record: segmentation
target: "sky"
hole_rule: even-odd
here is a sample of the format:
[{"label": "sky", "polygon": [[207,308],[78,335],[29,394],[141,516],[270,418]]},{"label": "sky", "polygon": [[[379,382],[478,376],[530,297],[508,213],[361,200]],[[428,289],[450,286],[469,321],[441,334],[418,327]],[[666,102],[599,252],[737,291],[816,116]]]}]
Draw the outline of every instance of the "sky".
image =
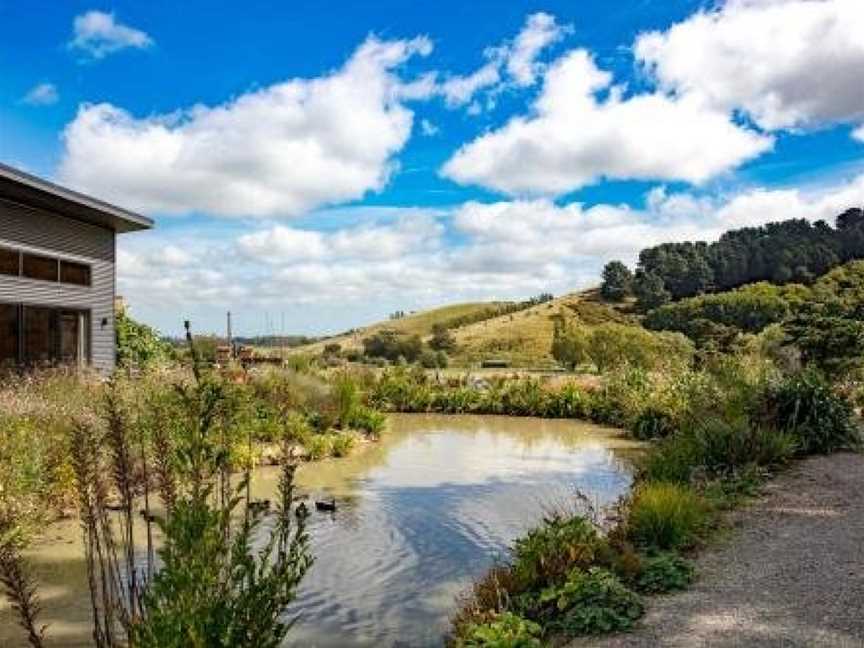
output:
[{"label": "sky", "polygon": [[666,241],[715,239],[727,229],[792,218],[827,219],[864,202],[864,3],[860,0],[775,0],[459,1],[341,0],[140,2],[0,1],[0,161],[153,217],[155,230],[119,237],[118,286],[136,318],[174,335],[188,318],[198,332],[221,332],[230,309],[236,334],[333,333],[404,311],[461,301],[526,298],[542,292],[560,294],[597,284],[604,263],[617,258],[633,266],[641,248]]}]

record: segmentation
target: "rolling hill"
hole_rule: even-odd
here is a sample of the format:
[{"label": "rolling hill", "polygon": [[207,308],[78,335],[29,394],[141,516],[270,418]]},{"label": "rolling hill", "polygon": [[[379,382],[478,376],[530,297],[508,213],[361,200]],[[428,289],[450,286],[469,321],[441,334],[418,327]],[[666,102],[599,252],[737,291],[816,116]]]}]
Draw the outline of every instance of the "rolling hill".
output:
[{"label": "rolling hill", "polygon": [[[555,319],[559,318],[592,326],[612,321],[624,323],[636,321],[626,304],[622,306],[608,304],[601,299],[596,289],[570,293],[516,312],[496,316],[450,329],[457,342],[458,350],[450,356],[453,366],[476,366],[484,360],[500,359],[515,367],[547,368],[556,365],[550,354]],[[408,335],[417,335],[427,340],[431,335],[433,325],[451,322],[456,318],[477,316],[484,311],[505,305],[508,302],[476,302],[450,305],[414,313],[400,319],[380,322],[294,349],[294,353],[321,354],[326,344],[339,344],[344,350],[362,347],[362,340],[384,329],[392,329]]]}]

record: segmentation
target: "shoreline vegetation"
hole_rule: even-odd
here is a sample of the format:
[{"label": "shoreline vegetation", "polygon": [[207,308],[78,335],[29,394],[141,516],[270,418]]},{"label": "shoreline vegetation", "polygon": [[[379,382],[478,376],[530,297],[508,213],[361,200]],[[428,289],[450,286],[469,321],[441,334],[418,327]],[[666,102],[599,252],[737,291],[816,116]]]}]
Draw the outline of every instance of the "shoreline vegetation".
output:
[{"label": "shoreline vegetation", "polygon": [[[462,329],[429,324],[431,337],[380,330],[350,351],[332,343],[318,357],[290,356],[290,367],[252,370],[208,366],[217,341],[191,339],[182,355],[123,313],[118,318],[118,347],[122,370],[108,384],[60,373],[12,379],[0,387],[0,584],[17,611],[28,644],[43,646],[38,585],[30,576],[23,549],[54,511],[74,506],[81,520],[93,613],[93,639],[98,648],[188,645],[192,636],[203,646],[278,646],[290,628],[283,616],[313,558],[304,524],[308,511],[293,496],[293,476],[298,460],[347,455],[358,439],[380,435],[388,412],[432,412],[582,419],[620,428],[646,444],[631,493],[611,511],[597,511],[578,497],[572,509],[555,512],[514,543],[509,558],[493,567],[460,601],[447,641],[461,648],[532,648],[574,637],[628,630],[643,616],[647,596],[685,589],[695,577],[691,556],[715,534],[723,513],[753,495],[770,476],[800,457],[862,447],[858,409],[864,404],[864,261],[849,260],[864,256],[864,211],[849,210],[834,229],[797,222],[727,233],[718,244],[667,244],[644,250],[635,275],[617,261],[608,264],[600,292],[556,310],[556,301],[545,294],[498,318],[471,314],[462,327],[496,331],[542,321],[543,355],[570,371],[541,377],[444,371],[452,357],[473,358]],[[265,457],[264,446],[279,448],[269,459],[281,465],[280,499],[270,512],[249,497],[250,470]],[[136,564],[131,538],[142,524],[147,531],[147,566],[142,572]],[[514,349],[525,341],[518,336],[506,341],[485,339],[483,349]],[[773,263],[811,249],[799,267]],[[739,251],[747,250],[747,272],[733,272]]]}]

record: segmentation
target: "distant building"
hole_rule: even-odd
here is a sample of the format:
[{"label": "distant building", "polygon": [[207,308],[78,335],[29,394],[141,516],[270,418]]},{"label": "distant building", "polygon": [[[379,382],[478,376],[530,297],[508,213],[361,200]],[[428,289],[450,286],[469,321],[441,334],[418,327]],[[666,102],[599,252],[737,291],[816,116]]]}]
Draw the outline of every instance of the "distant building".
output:
[{"label": "distant building", "polygon": [[154,222],[148,218],[67,189],[0,163],[0,366],[90,366],[102,372],[110,372],[115,366],[115,336],[116,234],[151,229]]}]

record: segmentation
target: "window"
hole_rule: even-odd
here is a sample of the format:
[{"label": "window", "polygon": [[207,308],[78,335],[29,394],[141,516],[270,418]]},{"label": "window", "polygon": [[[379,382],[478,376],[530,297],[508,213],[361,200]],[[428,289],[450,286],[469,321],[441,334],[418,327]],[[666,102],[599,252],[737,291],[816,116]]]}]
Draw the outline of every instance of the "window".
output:
[{"label": "window", "polygon": [[58,259],[27,253],[23,253],[23,276],[29,278],[57,282],[58,280]]},{"label": "window", "polygon": [[19,264],[19,252],[16,250],[5,248],[0,248],[0,274],[18,276],[20,271]]},{"label": "window", "polygon": [[55,350],[56,346],[55,341],[56,321],[54,309],[46,308],[25,306],[23,310],[24,322],[23,332],[24,336],[24,363],[31,366],[44,366],[52,364],[56,355]]},{"label": "window", "polygon": [[91,286],[91,271],[90,266],[83,264],[61,260],[60,263],[60,282],[63,283],[85,286]]},{"label": "window", "polygon": [[18,360],[18,344],[19,338],[18,333],[19,329],[18,324],[19,306],[12,304],[0,304],[0,367],[17,364]]}]

